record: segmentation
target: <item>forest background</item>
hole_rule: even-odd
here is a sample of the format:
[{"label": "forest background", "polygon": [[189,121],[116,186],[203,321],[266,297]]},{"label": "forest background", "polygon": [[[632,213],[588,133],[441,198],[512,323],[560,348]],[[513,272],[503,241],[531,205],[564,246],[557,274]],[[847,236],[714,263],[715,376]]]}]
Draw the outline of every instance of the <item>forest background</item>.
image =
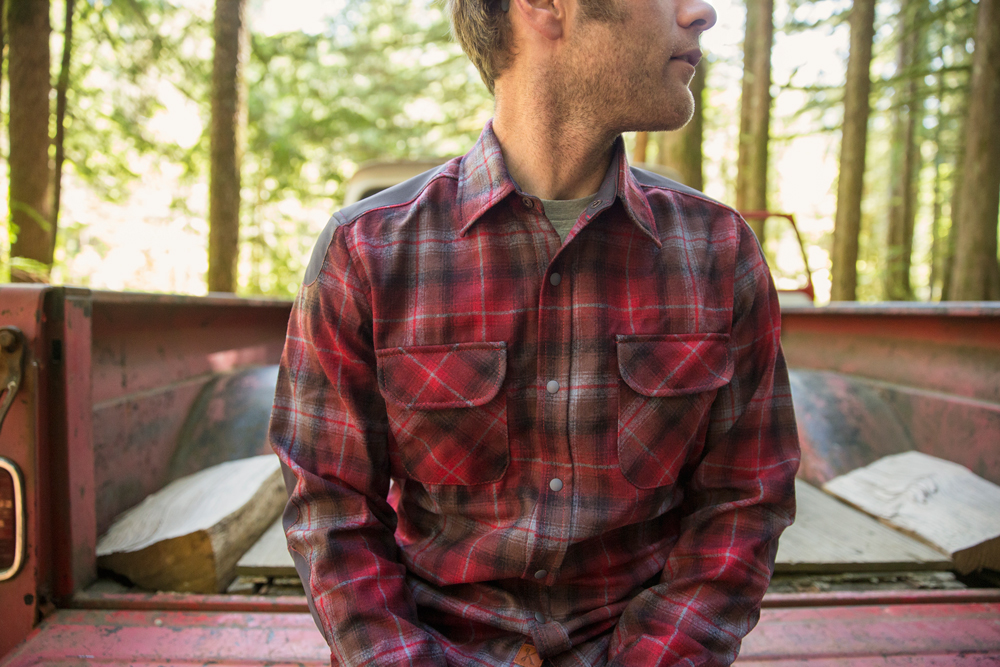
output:
[{"label": "forest background", "polygon": [[[0,0],[4,44],[0,110],[7,131],[0,141],[0,192],[7,194],[8,236],[0,235],[0,277],[117,289],[203,294],[208,290],[286,297],[295,294],[315,237],[344,198],[344,186],[361,164],[373,160],[444,158],[466,152],[491,114],[493,100],[451,37],[441,2],[423,0]],[[699,102],[695,118],[682,132],[626,136],[632,160],[668,166],[689,184],[743,210],[770,210],[796,214],[819,300],[1000,300],[997,246],[1000,169],[1000,11],[993,0],[719,0],[720,24],[703,37],[704,59],[692,87]],[[798,248],[790,229],[752,221],[784,288],[802,280]]]}]

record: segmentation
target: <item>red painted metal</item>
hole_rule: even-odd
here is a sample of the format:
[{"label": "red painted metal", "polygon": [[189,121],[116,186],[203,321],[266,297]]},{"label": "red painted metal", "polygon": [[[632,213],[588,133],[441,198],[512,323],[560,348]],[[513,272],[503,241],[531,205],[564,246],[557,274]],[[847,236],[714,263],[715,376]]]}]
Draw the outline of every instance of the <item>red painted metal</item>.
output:
[{"label": "red painted metal", "polygon": [[80,593],[69,603],[70,607],[78,609],[188,611],[211,612],[308,613],[308,605],[304,596],[215,595],[197,595],[181,593]]},{"label": "red painted metal", "polygon": [[279,360],[291,302],[220,297],[203,298],[92,292],[84,289],[7,285],[0,287],[0,326],[17,326],[28,340],[29,356],[22,387],[0,433],[0,454],[15,462],[26,479],[28,560],[16,578],[0,583],[0,656],[21,640],[36,622],[38,613],[49,610],[86,586],[95,577],[95,539],[116,514],[162,486],[176,446],[176,437],[203,385],[240,369]]},{"label": "red painted metal", "polygon": [[281,355],[291,302],[223,296],[197,297],[93,292],[93,312],[92,380],[97,531],[104,532],[116,516],[168,482],[179,435],[202,390],[222,374],[261,364],[276,364]]},{"label": "red painted metal", "polygon": [[745,638],[738,665],[768,664],[839,665],[855,667],[871,665],[937,665],[998,664],[1000,660],[1000,604],[967,604],[958,605],[942,604],[774,609],[763,609],[758,627]]},{"label": "red painted metal", "polygon": [[962,464],[984,478],[1000,485],[1000,344],[1000,303],[943,305],[925,304],[835,305],[823,308],[783,310],[782,344],[792,372],[792,385],[802,449],[801,477],[818,484],[889,454],[913,449]]},{"label": "red painted metal", "polygon": [[[309,614],[112,610],[62,610],[46,621],[32,637],[2,665],[6,667],[85,664],[116,665],[200,665],[329,664],[329,652]],[[879,664],[901,665],[992,664],[985,660],[1000,660],[1000,603],[971,603],[967,602],[908,605],[807,607],[763,609],[759,625],[746,637],[738,664],[780,664],[837,665],[857,667]]]},{"label": "red painted metal", "polygon": [[[177,593],[78,593],[67,605],[77,609],[130,610],[258,612],[285,613],[304,613],[309,610],[304,596],[216,595],[194,595]],[[1000,603],[1000,589],[956,589],[952,590],[936,590],[846,591],[795,593],[768,593],[763,597],[762,608],[941,604],[984,603]]]},{"label": "red painted metal", "polygon": [[1000,302],[948,304],[835,304],[820,308],[788,308],[782,312],[782,344],[789,367],[832,371],[997,404],[1000,400]]},{"label": "red painted metal", "polygon": [[89,290],[61,288],[49,293],[46,305],[50,325],[48,339],[52,371],[50,375],[51,391],[48,400],[51,418],[50,445],[53,453],[51,471],[54,510],[52,517],[53,593],[57,600],[65,600],[96,577],[96,532],[92,406],[90,386],[91,362],[91,307]]},{"label": "red painted metal", "polygon": [[171,481],[223,462],[259,455],[273,453],[267,440],[267,432],[279,367],[275,364],[219,375],[207,382],[198,394],[188,413],[178,438],[178,445],[173,455],[167,476]]},{"label": "red painted metal", "polygon": [[62,610],[46,621],[19,650],[2,663],[6,667],[48,665],[330,665],[329,649],[309,614],[215,613],[145,611],[91,611]]},{"label": "red painted metal", "polygon": [[[246,370],[261,364],[273,364],[280,354],[290,303],[216,297],[206,298],[115,294],[34,286],[0,288],[0,325],[18,325],[31,340],[31,361],[23,389],[0,435],[0,454],[16,460],[28,479],[30,561],[16,580],[0,583],[0,656],[30,631],[41,598],[54,597],[61,606],[5,664],[328,664],[327,649],[309,617],[304,598],[167,594],[81,594],[93,573],[95,536],[117,512],[160,486],[184,465],[205,466],[226,452],[177,450],[177,434],[188,428],[194,441],[211,441],[218,432],[243,422],[231,409],[245,397],[266,393],[270,371]],[[1000,469],[1000,427],[990,420],[1000,402],[1000,305],[908,306],[852,306],[785,310],[783,339],[787,358],[799,378],[821,374],[805,413],[835,420],[850,414],[842,427],[888,443],[895,432],[900,442],[927,452],[936,442],[950,449],[944,458],[976,457],[985,471]],[[963,665],[998,659],[1000,590],[772,594],[765,597],[761,624],[748,639],[741,664],[801,664],[808,657],[810,665]]]},{"label": "red painted metal", "polygon": [[804,243],[799,230],[795,221],[794,215],[767,211],[741,211],[740,213],[745,220],[759,220],[765,223],[769,218],[780,218],[788,221],[794,233],[798,246],[800,250],[804,268],[804,284],[802,288],[794,291],[800,292],[806,296],[810,302],[815,302],[815,287],[812,278],[812,272],[809,266],[809,262]]},{"label": "red painted metal", "polygon": [[1000,604],[1000,589],[987,589],[925,590],[899,590],[837,591],[817,593],[766,593],[763,599],[762,608],[819,607],[848,606],[946,604],[979,603]]},{"label": "red painted metal", "polygon": [[47,372],[48,358],[45,342],[46,315],[44,305],[48,287],[32,286],[3,287],[0,291],[0,326],[15,326],[24,334],[26,357],[21,387],[7,415],[0,433],[0,455],[17,465],[25,481],[25,530],[26,548],[24,564],[13,578],[0,583],[0,614],[3,630],[0,634],[0,655],[4,654],[24,638],[33,627],[39,607],[39,597],[46,594],[49,569],[46,544],[49,489],[47,475],[41,473],[48,463],[48,453],[44,447],[49,422],[43,397],[47,394]]}]

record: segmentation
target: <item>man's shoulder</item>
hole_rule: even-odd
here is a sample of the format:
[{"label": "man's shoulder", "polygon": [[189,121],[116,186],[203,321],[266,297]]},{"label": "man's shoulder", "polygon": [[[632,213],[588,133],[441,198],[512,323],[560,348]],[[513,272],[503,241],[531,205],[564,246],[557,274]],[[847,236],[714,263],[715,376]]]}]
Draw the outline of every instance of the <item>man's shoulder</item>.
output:
[{"label": "man's shoulder", "polygon": [[704,205],[711,207],[718,207],[727,212],[738,214],[733,208],[713,199],[702,192],[650,170],[633,166],[629,167],[635,181],[648,194],[655,191],[662,191],[676,193],[684,196],[684,199],[689,199],[691,203],[700,202]]},{"label": "man's shoulder", "polygon": [[389,215],[395,210],[404,209],[417,203],[435,182],[446,180],[457,183],[459,158],[454,158],[445,162],[346,206],[336,213],[331,221],[341,225],[352,223],[372,212],[379,211]]},{"label": "man's shoulder", "polygon": [[443,181],[452,183],[457,182],[458,165],[460,158],[455,158],[363,198],[344,207],[334,213],[318,237],[304,276],[304,284],[310,284],[317,278],[326,258],[331,243],[338,230],[345,229],[367,218],[385,221],[400,215],[404,216],[427,195],[433,184]]}]

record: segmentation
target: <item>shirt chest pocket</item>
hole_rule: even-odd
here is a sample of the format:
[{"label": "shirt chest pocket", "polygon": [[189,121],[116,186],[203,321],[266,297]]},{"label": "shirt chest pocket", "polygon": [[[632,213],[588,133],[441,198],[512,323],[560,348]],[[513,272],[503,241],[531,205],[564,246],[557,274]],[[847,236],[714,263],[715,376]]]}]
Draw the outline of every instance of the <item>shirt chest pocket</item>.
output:
[{"label": "shirt chest pocket", "polygon": [[509,463],[506,399],[502,389],[506,372],[506,345],[503,341],[384,349],[377,352],[379,385],[386,402],[390,426],[401,464],[413,479],[429,484],[470,485],[495,482],[503,478]]},{"label": "shirt chest pocket", "polygon": [[654,488],[674,484],[681,470],[693,452],[699,452],[708,426],[710,409],[718,389],[730,381],[733,371],[728,334],[680,334],[676,335],[621,335],[617,337],[617,354],[620,375],[618,417],[618,456],[622,474],[638,488]]}]

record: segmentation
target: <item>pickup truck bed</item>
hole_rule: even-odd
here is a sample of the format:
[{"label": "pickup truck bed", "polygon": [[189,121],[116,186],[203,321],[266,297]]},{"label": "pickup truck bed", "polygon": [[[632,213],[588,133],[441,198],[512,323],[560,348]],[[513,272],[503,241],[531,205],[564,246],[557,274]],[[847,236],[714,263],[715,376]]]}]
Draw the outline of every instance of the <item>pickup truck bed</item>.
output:
[{"label": "pickup truck bed", "polygon": [[[104,293],[44,286],[0,287],[0,326],[16,326],[23,332],[26,358],[22,386],[0,431],[0,455],[17,465],[24,479],[23,565],[0,585],[0,665],[328,665],[328,650],[309,616],[303,596],[145,594],[96,592],[95,543],[114,516],[177,476],[225,460],[261,452],[259,412],[245,396],[266,393],[269,376],[260,369],[278,360],[290,303],[214,297],[200,298]],[[804,453],[802,477],[815,485],[885,455],[912,448],[961,463],[996,484],[1000,478],[1000,304],[964,304],[960,306],[879,305],[787,310],[783,317],[783,340],[793,377]],[[739,665],[1000,665],[1000,590],[991,587],[950,590],[884,590],[767,593],[759,626],[747,637]],[[222,443],[202,450],[198,442]]]},{"label": "pickup truck bed", "polygon": [[[235,596],[127,595],[81,598],[75,603],[85,608],[60,610],[50,617],[3,663],[5,667],[92,665],[247,665],[329,665],[329,651],[300,597],[251,599]],[[770,594],[766,597],[759,625],[746,639],[737,665],[767,665],[825,667],[1000,665],[1000,590],[964,590],[922,592],[827,594],[822,595]]]}]

